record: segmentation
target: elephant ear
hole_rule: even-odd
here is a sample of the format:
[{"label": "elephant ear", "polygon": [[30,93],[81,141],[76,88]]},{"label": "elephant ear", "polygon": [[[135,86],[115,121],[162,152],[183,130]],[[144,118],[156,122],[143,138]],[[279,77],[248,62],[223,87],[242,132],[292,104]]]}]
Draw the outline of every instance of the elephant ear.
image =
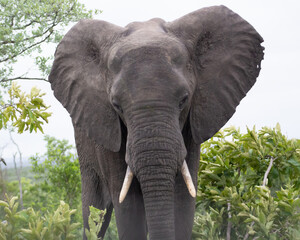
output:
[{"label": "elephant ear", "polygon": [[106,63],[107,53],[110,46],[121,32],[121,28],[103,21],[95,20],[81,20],[67,33],[58,46],[55,53],[55,59],[49,77],[50,83],[56,97],[68,111],[71,117],[74,126],[82,131],[90,138],[107,149],[115,152],[119,150],[121,143],[121,132],[119,118],[111,105],[107,92],[106,69]]},{"label": "elephant ear", "polygon": [[251,25],[229,9],[223,6],[217,6],[198,10],[170,23],[168,27],[170,31],[184,43],[190,53],[196,79],[196,89],[194,93],[192,105],[190,111],[190,120],[193,137],[196,143],[202,143],[211,137],[230,119],[239,103],[256,81],[260,71],[260,65],[263,55],[262,38]]}]

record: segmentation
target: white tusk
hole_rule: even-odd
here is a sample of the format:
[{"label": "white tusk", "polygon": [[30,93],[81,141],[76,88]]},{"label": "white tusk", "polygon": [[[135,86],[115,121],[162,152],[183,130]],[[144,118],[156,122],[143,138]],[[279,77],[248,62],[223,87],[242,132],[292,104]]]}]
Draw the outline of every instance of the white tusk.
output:
[{"label": "white tusk", "polygon": [[119,199],[119,203],[122,203],[125,198],[127,194],[129,189],[132,182],[133,176],[133,174],[129,166],[127,166],[126,174],[124,180],[120,194]]},{"label": "white tusk", "polygon": [[184,160],[181,170],[182,175],[187,186],[189,192],[192,197],[195,198],[196,196],[196,190],[193,183],[188,167],[186,161]]}]

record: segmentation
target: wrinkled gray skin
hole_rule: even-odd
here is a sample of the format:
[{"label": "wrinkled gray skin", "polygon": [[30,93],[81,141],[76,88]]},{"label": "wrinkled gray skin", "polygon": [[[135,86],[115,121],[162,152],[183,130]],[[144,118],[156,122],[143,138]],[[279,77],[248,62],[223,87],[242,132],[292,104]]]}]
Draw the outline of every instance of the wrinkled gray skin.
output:
[{"label": "wrinkled gray skin", "polygon": [[[197,175],[200,144],[215,134],[228,120],[233,114],[238,104],[255,82],[260,70],[260,63],[263,57],[263,48],[260,44],[263,40],[253,27],[239,16],[223,6],[200,9],[172,22],[165,22],[161,19],[155,19],[145,22],[134,22],[123,28],[103,21],[93,20],[82,20],[67,33],[57,48],[53,67],[49,78],[56,97],[70,113],[73,122],[82,178],[82,199],[84,227],[88,227],[89,206],[107,210],[106,220],[99,235],[104,235],[109,223],[111,212],[115,209],[119,238],[129,240],[144,240],[148,233],[151,240],[179,240],[190,239],[194,214],[195,199],[190,195],[184,182],[180,170],[185,158],[195,186],[197,185]],[[127,166],[131,168],[134,178],[125,200],[119,204],[119,197]]]}]

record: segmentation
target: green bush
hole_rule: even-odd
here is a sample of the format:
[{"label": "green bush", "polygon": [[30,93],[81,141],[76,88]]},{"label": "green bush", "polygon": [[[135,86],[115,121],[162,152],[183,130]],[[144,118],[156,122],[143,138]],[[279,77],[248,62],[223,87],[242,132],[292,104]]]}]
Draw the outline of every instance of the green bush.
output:
[{"label": "green bush", "polygon": [[90,215],[88,220],[89,228],[91,229],[85,229],[85,233],[87,237],[87,239],[92,240],[101,240],[101,238],[98,238],[98,235],[101,229],[102,224],[104,220],[104,216],[106,212],[107,211],[100,210],[91,206],[89,207],[90,211]]},{"label": "green bush", "polygon": [[[0,240],[18,240],[22,239],[35,240],[65,240],[80,239],[82,234],[79,236],[77,232],[82,223],[72,223],[71,216],[77,211],[74,209],[70,209],[68,204],[62,201],[56,210],[52,213],[48,213],[43,215],[39,212],[30,207],[23,210],[19,210],[17,201],[18,197],[9,198],[6,194],[6,201],[0,201],[0,207],[4,208],[5,214],[4,219],[0,218]],[[84,229],[88,240],[102,240],[96,236],[100,231],[104,219],[105,211],[97,209],[91,206],[90,208],[89,225],[90,230]]]},{"label": "green bush", "polygon": [[59,203],[56,199],[61,199],[70,205],[71,208],[80,208],[81,198],[81,183],[80,170],[78,158],[74,147],[65,140],[59,140],[49,136],[45,136],[45,140],[47,144],[47,152],[42,155],[36,155],[31,158],[32,171],[35,175],[36,182],[27,191],[27,197],[34,196],[31,200],[28,198],[29,206],[34,206],[34,209],[48,209],[52,203],[57,203],[53,205],[52,210],[56,208]]},{"label": "green bush", "polygon": [[15,240],[24,239],[37,240],[43,239],[47,240],[58,239],[73,239],[77,236],[74,233],[81,224],[79,223],[71,223],[71,216],[77,211],[69,209],[69,205],[61,201],[59,206],[55,212],[42,215],[39,211],[35,211],[32,207],[22,210],[18,210],[18,206],[17,197],[10,198],[6,195],[6,201],[0,201],[0,206],[4,207],[5,214],[4,219],[0,219],[1,220],[0,227],[0,240]]},{"label": "green bush", "polygon": [[281,132],[278,124],[275,129],[263,128],[259,131],[248,129],[245,135],[233,127],[225,129],[216,134],[212,139],[202,144],[201,148],[200,167],[198,175],[198,189],[197,204],[193,234],[193,239],[284,239],[300,239],[300,140],[288,140]]}]

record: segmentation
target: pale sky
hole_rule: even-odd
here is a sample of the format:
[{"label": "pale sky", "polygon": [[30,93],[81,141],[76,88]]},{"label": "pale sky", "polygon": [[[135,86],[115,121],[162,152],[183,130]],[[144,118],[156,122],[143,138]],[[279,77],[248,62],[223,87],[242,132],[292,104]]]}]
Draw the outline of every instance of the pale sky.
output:
[{"label": "pale sky", "polygon": [[[300,65],[300,13],[300,0],[287,0],[283,1],[275,0],[230,0],[226,1],[208,0],[188,0],[184,1],[168,0],[154,0],[150,1],[126,0],[119,1],[109,0],[80,0],[90,9],[97,8],[104,11],[97,18],[113,23],[120,26],[124,26],[133,21],[145,21],[155,17],[161,18],[167,21],[171,21],[200,8],[215,5],[224,5],[228,7],[252,24],[264,39],[265,57],[262,63],[262,69],[257,82],[237,108],[235,115],[230,119],[226,126],[235,125],[245,131],[246,126],[252,128],[254,124],[258,130],[263,126],[275,127],[276,123],[280,123],[282,132],[290,138],[300,138],[300,79],[299,75]],[[48,124],[44,126],[44,133],[62,139],[67,139],[74,145],[73,129],[70,118],[67,112],[54,97],[49,84],[42,82],[26,82],[21,85],[28,90],[35,85],[47,93],[45,100],[47,104],[52,106],[50,111],[54,113]],[[14,137],[25,157],[38,153],[43,154],[46,149],[42,134],[26,133],[21,135],[14,133]],[[11,158],[16,149],[10,141],[7,133],[0,131],[0,154],[5,158]]]}]

